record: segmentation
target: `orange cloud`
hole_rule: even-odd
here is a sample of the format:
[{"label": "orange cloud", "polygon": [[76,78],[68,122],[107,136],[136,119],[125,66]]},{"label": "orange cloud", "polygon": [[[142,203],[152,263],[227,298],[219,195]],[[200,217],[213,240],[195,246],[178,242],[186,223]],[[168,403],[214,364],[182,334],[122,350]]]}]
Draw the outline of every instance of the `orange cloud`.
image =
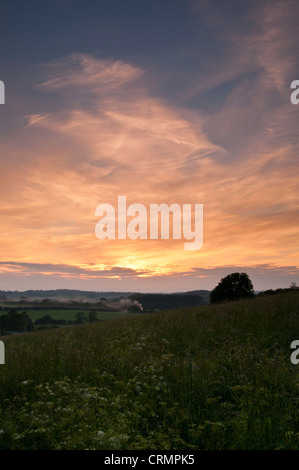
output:
[{"label": "orange cloud", "polygon": [[[221,109],[212,115],[176,108],[160,98],[151,95],[144,85],[144,71],[135,66],[118,61],[98,59],[82,54],[74,54],[46,66],[46,78],[38,89],[48,93],[61,93],[65,100],[70,87],[76,105],[28,116],[26,126],[13,143],[3,143],[0,147],[4,165],[1,184],[2,200],[0,211],[2,226],[0,241],[5,259],[15,263],[35,263],[39,274],[71,278],[78,276],[86,279],[93,278],[94,267],[86,271],[86,266],[99,266],[103,276],[119,278],[118,270],[143,277],[191,273],[198,267],[207,269],[228,265],[254,266],[273,263],[279,266],[292,266],[298,251],[297,231],[298,203],[297,175],[293,169],[298,143],[294,137],[293,109],[291,104],[279,104],[273,112],[263,76],[252,82],[244,81],[237,86]],[[198,252],[183,251],[183,240],[97,240],[94,231],[96,222],[95,209],[99,203],[109,203],[117,207],[117,195],[127,195],[128,204],[175,203],[204,204],[204,245]],[[271,33],[266,56],[260,59],[275,83],[281,83],[270,59]],[[65,273],[51,268],[49,272],[37,267],[48,263],[69,266]],[[2,269],[23,275],[32,273],[9,263]],[[260,115],[264,105],[265,109],[256,126],[255,117]]]}]

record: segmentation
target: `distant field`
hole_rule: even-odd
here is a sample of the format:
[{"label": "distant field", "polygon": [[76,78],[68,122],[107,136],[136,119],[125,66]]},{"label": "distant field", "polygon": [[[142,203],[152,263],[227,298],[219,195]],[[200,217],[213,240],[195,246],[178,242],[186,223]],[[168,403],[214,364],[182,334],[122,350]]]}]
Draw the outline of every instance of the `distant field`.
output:
[{"label": "distant field", "polygon": [[[89,310],[87,309],[53,309],[49,308],[33,309],[20,307],[14,304],[9,305],[5,305],[20,311],[26,311],[28,315],[29,315],[33,322],[38,319],[46,315],[50,315],[53,319],[58,320],[63,319],[67,321],[74,321],[76,318],[76,314],[80,312],[84,312],[87,317]],[[98,310],[100,311],[96,311],[96,315],[99,320],[106,320],[126,317],[126,316],[130,315],[134,315],[134,313],[120,312],[112,312],[102,311]],[[4,310],[0,310],[0,316],[8,312]]]},{"label": "distant field", "polygon": [[249,300],[131,316],[110,321],[9,336],[1,338],[5,344],[5,365],[0,365],[0,449],[45,449],[166,450],[185,450],[228,449],[299,450],[299,365],[291,364],[291,342],[299,338],[299,292],[294,292]]}]

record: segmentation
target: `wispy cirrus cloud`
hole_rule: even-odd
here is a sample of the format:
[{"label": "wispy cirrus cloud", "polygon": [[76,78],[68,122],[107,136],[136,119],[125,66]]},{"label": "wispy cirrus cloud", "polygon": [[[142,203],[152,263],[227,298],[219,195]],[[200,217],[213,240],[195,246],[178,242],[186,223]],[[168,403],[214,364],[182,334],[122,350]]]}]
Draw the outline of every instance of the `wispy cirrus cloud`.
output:
[{"label": "wispy cirrus cloud", "polygon": [[4,261],[0,261],[0,273],[5,274],[9,272],[17,274],[21,276],[25,276],[29,274],[36,273],[40,275],[54,275],[60,277],[72,278],[75,275],[83,276],[85,278],[122,278],[143,276],[150,274],[150,271],[140,271],[124,267],[114,266],[107,269],[105,266],[91,265],[91,264],[84,266],[75,266],[63,264],[39,263]]},{"label": "wispy cirrus cloud", "polygon": [[35,86],[40,89],[53,90],[72,86],[86,88],[95,92],[107,92],[108,89],[114,89],[128,82],[131,82],[139,77],[144,73],[141,68],[125,63],[120,60],[114,60],[105,58],[95,59],[92,55],[80,53],[74,53],[49,63],[45,63],[43,69],[44,81]]},{"label": "wispy cirrus cloud", "polygon": [[[7,277],[12,276],[19,280],[21,286],[23,281],[34,276],[39,276],[42,288],[47,286],[49,279],[53,278],[60,279],[60,288],[67,288],[69,282],[77,279],[82,281],[94,283],[98,281],[102,283],[97,285],[97,290],[104,289],[102,281],[122,281],[122,286],[124,290],[134,290],[138,287],[144,287],[146,281],[154,290],[159,291],[159,283],[164,282],[169,284],[168,292],[183,291],[182,286],[188,286],[188,290],[201,288],[210,289],[222,278],[235,271],[235,265],[230,265],[219,267],[193,268],[183,271],[174,269],[171,273],[157,273],[150,270],[139,270],[115,266],[108,268],[103,266],[95,265],[75,266],[63,264],[17,262],[8,261],[2,261],[0,264],[0,279],[4,282]],[[283,267],[272,264],[248,266],[238,266],[238,272],[246,272],[250,277],[255,285],[264,284],[264,289],[287,284],[299,274],[299,269],[295,266],[285,266]],[[146,287],[145,290],[151,290],[151,287]]]},{"label": "wispy cirrus cloud", "polygon": [[[194,278],[207,275],[213,268],[218,275],[221,266],[232,267],[268,266],[267,273],[285,269],[282,280],[298,273],[289,270],[298,257],[297,222],[299,213],[297,159],[298,153],[297,110],[289,101],[289,79],[295,71],[296,55],[296,15],[292,14],[294,2],[251,2],[244,12],[244,21],[228,20],[224,9],[208,14],[214,3],[196,3],[197,9],[217,32],[214,43],[223,44],[223,54],[215,60],[206,53],[191,81],[179,107],[149,90],[150,75],[146,70],[134,64],[80,53],[75,53],[49,63],[37,65],[42,79],[35,89],[53,101],[51,109],[40,110],[27,116],[26,139],[21,135],[12,142],[1,143],[0,159],[3,164],[1,190],[3,197],[0,209],[3,231],[0,239],[5,257],[17,263],[28,263],[26,275],[34,272],[53,277],[77,276],[91,279],[103,275],[85,266],[102,266],[101,271],[107,278],[120,275],[123,268],[132,277]],[[128,203],[204,203],[204,246],[198,253],[184,253],[181,240],[136,241],[118,240],[100,242],[94,235],[96,205],[104,201],[116,205],[118,195],[127,195]],[[188,100],[205,94],[214,99],[213,106],[188,108]],[[212,94],[221,89],[219,104]],[[49,258],[53,264],[43,271],[38,268],[49,263]]]},{"label": "wispy cirrus cloud", "polygon": [[210,57],[211,50],[208,48],[204,51],[196,79],[190,88],[189,94],[207,91],[229,82],[239,81],[257,78],[264,81],[266,86],[270,88],[274,87],[285,97],[286,88],[297,69],[297,28],[299,13],[295,0],[266,0],[262,2],[255,0],[237,6],[235,1],[227,1],[224,9],[218,0],[193,0],[192,4],[193,21],[198,27],[208,30],[209,37],[214,43],[216,51],[214,57]]}]

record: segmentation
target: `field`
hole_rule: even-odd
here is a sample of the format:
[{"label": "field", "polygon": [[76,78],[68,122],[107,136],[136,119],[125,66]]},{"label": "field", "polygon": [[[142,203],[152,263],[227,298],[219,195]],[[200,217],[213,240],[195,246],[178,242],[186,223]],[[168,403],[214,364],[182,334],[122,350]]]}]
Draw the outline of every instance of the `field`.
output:
[{"label": "field", "polygon": [[293,365],[290,360],[292,340],[299,339],[299,293],[295,292],[243,301],[138,315],[92,324],[4,337],[6,364],[0,366],[0,449],[172,449],[299,449],[299,365]]},{"label": "field", "polygon": [[[0,315],[7,313],[7,309],[11,308],[20,311],[26,311],[33,322],[38,319],[46,315],[50,315],[53,319],[58,320],[75,321],[77,313],[83,312],[87,315],[91,308],[78,308],[74,309],[70,308],[39,308],[41,309],[35,308],[25,307],[21,306],[16,303],[13,303],[5,305],[6,310],[4,310],[2,305],[2,310],[0,310]],[[126,312],[108,311],[95,310],[93,307],[92,311],[95,311],[98,320],[107,320],[125,317],[129,314]]]}]

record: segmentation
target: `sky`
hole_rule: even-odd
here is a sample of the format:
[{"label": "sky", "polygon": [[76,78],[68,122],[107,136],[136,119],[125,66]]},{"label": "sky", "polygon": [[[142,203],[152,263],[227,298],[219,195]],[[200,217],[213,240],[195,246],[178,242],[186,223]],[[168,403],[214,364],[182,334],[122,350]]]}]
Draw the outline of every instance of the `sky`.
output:
[{"label": "sky", "polygon": [[[55,289],[76,289],[102,291],[181,292],[196,289],[213,289],[225,275],[234,272],[247,272],[256,290],[284,287],[299,281],[299,177],[299,106],[290,102],[290,83],[299,78],[298,24],[299,5],[296,0],[247,1],[227,0],[126,0],[53,0],[49,2],[0,0],[0,79],[5,83],[5,104],[0,106],[0,290]],[[117,210],[118,196],[126,196],[128,204],[180,204],[203,204],[203,244],[199,250],[184,250],[184,239],[98,239],[94,231],[99,218],[95,214],[98,204],[110,204]]]}]

